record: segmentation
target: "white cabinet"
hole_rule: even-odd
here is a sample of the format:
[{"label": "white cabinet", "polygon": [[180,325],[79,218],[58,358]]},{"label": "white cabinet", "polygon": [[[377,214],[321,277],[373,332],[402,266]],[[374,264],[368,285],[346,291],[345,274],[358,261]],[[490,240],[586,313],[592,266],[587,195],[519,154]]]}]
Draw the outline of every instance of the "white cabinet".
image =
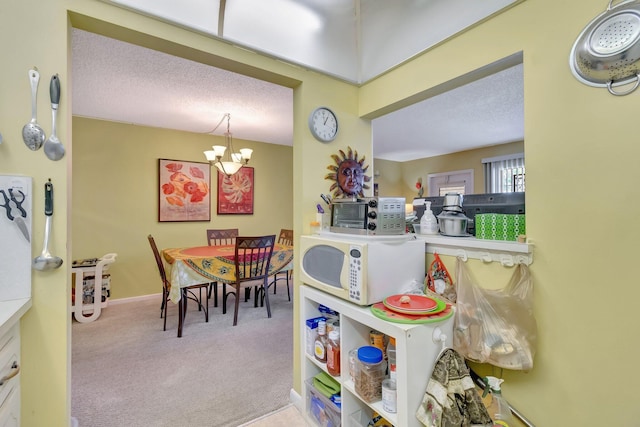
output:
[{"label": "white cabinet", "polygon": [[19,323],[14,323],[12,327],[0,337],[0,427],[20,426],[20,346]]},{"label": "white cabinet", "polygon": [[[443,347],[440,337],[444,334],[446,347],[452,344],[453,316],[440,322],[421,324],[405,324],[388,322],[373,315],[369,307],[361,307],[303,284],[300,288],[301,373],[303,382],[302,398],[303,412],[308,419],[307,385],[305,381],[326,370],[325,364],[319,362],[306,351],[306,319],[322,316],[317,307],[321,304],[340,313],[341,357],[341,375],[335,378],[341,383],[342,408],[341,413],[341,426],[355,425],[351,421],[359,411],[364,411],[368,417],[373,409],[397,427],[422,426],[414,415],[423,397],[427,383],[432,373],[433,366]],[[394,415],[383,410],[381,401],[366,403],[358,396],[349,375],[348,354],[350,350],[369,344],[369,335],[372,328],[396,339],[397,381],[397,411]]]}]

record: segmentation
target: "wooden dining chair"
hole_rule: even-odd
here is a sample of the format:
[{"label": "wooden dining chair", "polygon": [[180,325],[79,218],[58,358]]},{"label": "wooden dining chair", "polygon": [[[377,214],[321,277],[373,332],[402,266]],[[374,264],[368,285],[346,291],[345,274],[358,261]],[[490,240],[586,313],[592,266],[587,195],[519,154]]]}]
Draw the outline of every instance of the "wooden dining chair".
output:
[{"label": "wooden dining chair", "polygon": [[[198,303],[199,310],[204,311],[205,317],[205,321],[208,322],[208,305],[202,301],[202,290],[204,287],[205,294],[210,283],[203,283],[181,288],[181,297],[179,310],[178,337],[182,337],[182,331],[185,317],[186,317],[188,298]],[[171,288],[171,284],[167,277],[163,262],[154,239],[152,235],[148,235],[148,240],[154,255],[157,266],[159,271],[163,286],[161,309],[161,318],[164,317],[164,323],[163,330],[166,331],[166,325],[168,302],[169,293]],[[197,288],[199,292],[199,296],[194,292]]]},{"label": "wooden dining chair", "polygon": [[[293,265],[293,261],[286,266],[277,272],[273,276],[273,281],[269,283],[268,287],[273,286],[273,294],[276,294],[278,280],[286,280],[288,300],[291,301],[290,294],[290,279],[292,279]],[[287,229],[281,229],[278,239],[278,243],[289,246],[293,246],[293,230]]]},{"label": "wooden dining chair", "polygon": [[239,232],[237,228],[233,229],[207,229],[207,237],[209,246],[213,246],[230,245],[234,244]]},{"label": "wooden dining chair", "polygon": [[[236,227],[232,229],[207,229],[207,235],[208,245],[212,246],[235,245],[236,239],[239,233],[239,231]],[[213,294],[214,297],[214,307],[218,307],[217,282],[211,282],[209,288],[207,296],[209,300]],[[245,302],[246,300],[248,297],[245,298]]]},{"label": "wooden dining chair", "polygon": [[[227,293],[226,284],[223,284],[223,314],[226,314],[226,305],[229,295],[233,294],[235,299],[234,320],[232,325],[236,326],[238,317],[240,288],[255,286],[259,290],[267,290],[268,286],[269,268],[276,238],[275,234],[266,236],[250,237],[237,236],[234,253],[235,257],[235,273],[236,279],[235,283],[229,285],[232,289]],[[268,296],[268,292],[264,292],[265,295],[264,300],[266,304],[268,317],[271,318],[271,310]],[[256,292],[256,302],[259,292]]]}]

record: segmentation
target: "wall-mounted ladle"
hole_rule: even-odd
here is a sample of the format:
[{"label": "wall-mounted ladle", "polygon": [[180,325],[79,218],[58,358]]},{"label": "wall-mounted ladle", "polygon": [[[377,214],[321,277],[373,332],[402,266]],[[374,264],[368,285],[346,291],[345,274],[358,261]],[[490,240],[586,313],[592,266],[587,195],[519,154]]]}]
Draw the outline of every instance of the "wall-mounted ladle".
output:
[{"label": "wall-mounted ladle", "polygon": [[46,218],[44,240],[42,253],[34,259],[32,265],[34,269],[42,271],[50,270],[58,268],[62,265],[63,261],[60,257],[54,256],[50,254],[48,247],[51,228],[51,221],[53,213],[53,186],[50,179],[45,185],[45,212]]},{"label": "wall-mounted ladle", "polygon": [[35,151],[41,148],[41,147],[45,141],[46,136],[44,130],[38,125],[36,117],[37,117],[37,91],[39,80],[39,73],[35,67],[29,70],[29,76],[31,88],[31,94],[32,116],[30,122],[25,125],[22,130],[23,141],[29,149]]}]

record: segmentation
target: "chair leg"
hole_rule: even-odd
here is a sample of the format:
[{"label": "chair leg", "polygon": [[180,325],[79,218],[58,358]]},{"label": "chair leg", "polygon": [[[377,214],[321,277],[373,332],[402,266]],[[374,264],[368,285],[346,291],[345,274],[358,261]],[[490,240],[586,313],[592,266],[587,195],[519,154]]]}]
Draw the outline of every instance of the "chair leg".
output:
[{"label": "chair leg", "polygon": [[245,300],[243,301],[247,302],[250,297],[250,293],[251,289],[250,287],[246,287],[245,290]]},{"label": "chair leg", "polygon": [[269,298],[268,285],[268,281],[266,277],[263,284],[264,290],[263,294],[266,304],[268,316],[268,318],[271,318],[271,314]]},{"label": "chair leg", "polygon": [[223,306],[223,314],[226,314],[226,304],[227,298],[226,285],[227,284],[223,283],[223,289],[222,296],[223,302],[222,300]]},{"label": "chair leg", "polygon": [[233,326],[236,326],[237,324],[238,313],[239,307],[239,297],[238,299],[239,294],[239,290],[240,286],[238,282],[235,287],[236,291],[235,298],[235,302],[234,319]]},{"label": "chair leg", "polygon": [[217,282],[211,282],[208,289],[207,295],[207,299],[210,299],[213,293],[214,301],[214,307],[217,307],[218,305]]},{"label": "chair leg", "polygon": [[168,295],[167,291],[163,291],[163,298],[161,312],[161,318],[163,315],[163,310],[164,312],[164,322],[163,331],[166,331],[167,311],[167,301]]},{"label": "chair leg", "polygon": [[291,301],[290,292],[289,283],[290,271],[289,271],[287,272],[286,273],[286,279],[287,289],[288,301]]}]

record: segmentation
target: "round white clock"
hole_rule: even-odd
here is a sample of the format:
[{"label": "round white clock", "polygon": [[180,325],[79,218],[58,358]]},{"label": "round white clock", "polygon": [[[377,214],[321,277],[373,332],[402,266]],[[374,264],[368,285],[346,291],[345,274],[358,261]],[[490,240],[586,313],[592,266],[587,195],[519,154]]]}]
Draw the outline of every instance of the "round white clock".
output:
[{"label": "round white clock", "polygon": [[308,122],[310,131],[317,140],[324,143],[332,141],[336,138],[338,130],[338,121],[334,112],[326,107],[318,107],[310,114]]}]

